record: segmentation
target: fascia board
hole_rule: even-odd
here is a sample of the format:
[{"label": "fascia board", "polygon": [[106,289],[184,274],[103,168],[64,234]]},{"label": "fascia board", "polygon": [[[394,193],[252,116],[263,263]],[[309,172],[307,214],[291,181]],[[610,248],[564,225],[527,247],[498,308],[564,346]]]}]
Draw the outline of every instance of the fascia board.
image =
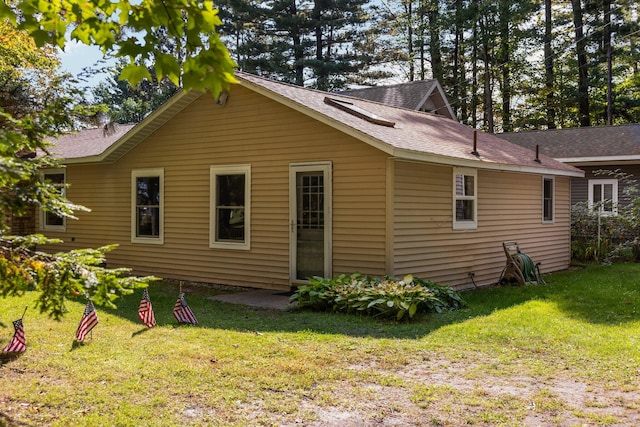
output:
[{"label": "fascia board", "polygon": [[578,165],[585,165],[614,164],[633,164],[640,163],[640,155],[618,155],[616,156],[609,156],[587,157],[576,157],[556,158],[558,161],[569,164]]},{"label": "fascia board", "polygon": [[393,156],[398,159],[458,167],[475,168],[475,169],[525,173],[547,175],[575,177],[584,177],[585,173],[581,170],[569,171],[552,168],[508,164],[491,162],[480,159],[476,160],[470,159],[461,159],[438,155],[434,154],[417,152],[399,149],[396,149]]},{"label": "fascia board", "polygon": [[195,91],[185,92],[181,90],[168,101],[136,125],[100,154],[91,156],[66,159],[60,160],[64,164],[112,163],[119,159],[132,149],[140,142],[163,125],[181,111],[203,94],[203,92]]}]

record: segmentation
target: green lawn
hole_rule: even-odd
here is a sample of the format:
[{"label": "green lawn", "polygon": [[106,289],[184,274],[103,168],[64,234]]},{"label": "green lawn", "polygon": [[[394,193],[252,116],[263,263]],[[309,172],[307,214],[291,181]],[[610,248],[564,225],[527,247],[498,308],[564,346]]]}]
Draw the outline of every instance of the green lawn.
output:
[{"label": "green lawn", "polygon": [[148,330],[137,320],[137,310],[141,292],[119,301],[117,311],[98,309],[100,322],[84,345],[71,345],[85,302],[69,302],[70,313],[59,323],[33,309],[35,295],[0,300],[0,346],[4,346],[13,333],[12,322],[30,305],[24,320],[28,349],[23,356],[0,367],[0,426],[45,425],[67,426],[300,425],[308,426],[419,425],[448,426],[471,425],[640,425],[640,264],[608,266],[597,266],[545,276],[548,286],[498,287],[463,293],[468,309],[399,323],[348,315],[295,311],[285,312],[226,304],[206,298],[219,290],[200,286],[188,288],[186,298],[200,322],[198,326],[177,326],[171,312],[178,292],[176,284],[155,284],[149,289],[159,326]]}]

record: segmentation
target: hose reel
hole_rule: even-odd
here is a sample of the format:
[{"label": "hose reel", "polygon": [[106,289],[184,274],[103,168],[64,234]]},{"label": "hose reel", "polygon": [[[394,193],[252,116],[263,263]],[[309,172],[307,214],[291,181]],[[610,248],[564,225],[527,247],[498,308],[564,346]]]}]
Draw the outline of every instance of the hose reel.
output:
[{"label": "hose reel", "polygon": [[517,242],[503,242],[503,246],[507,259],[507,263],[502,272],[499,282],[503,283],[515,280],[522,285],[529,283],[546,284],[541,277],[539,267],[541,263],[535,263],[529,255],[520,251]]}]

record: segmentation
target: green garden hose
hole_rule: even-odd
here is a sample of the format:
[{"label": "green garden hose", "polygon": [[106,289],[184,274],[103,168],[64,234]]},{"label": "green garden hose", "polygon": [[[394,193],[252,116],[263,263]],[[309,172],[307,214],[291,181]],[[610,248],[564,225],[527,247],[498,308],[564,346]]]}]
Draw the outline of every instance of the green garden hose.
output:
[{"label": "green garden hose", "polygon": [[535,269],[535,265],[532,259],[527,254],[523,253],[516,253],[515,256],[515,261],[518,267],[522,273],[524,277],[525,281],[534,280],[536,279]]}]

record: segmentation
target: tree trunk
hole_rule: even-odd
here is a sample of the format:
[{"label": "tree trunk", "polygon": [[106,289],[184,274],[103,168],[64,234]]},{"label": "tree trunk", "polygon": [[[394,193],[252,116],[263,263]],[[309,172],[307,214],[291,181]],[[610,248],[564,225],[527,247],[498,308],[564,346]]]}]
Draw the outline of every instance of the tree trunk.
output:
[{"label": "tree trunk", "polygon": [[578,91],[579,117],[579,122],[581,127],[586,127],[590,126],[590,113],[588,89],[588,75],[586,51],[586,39],[584,35],[581,2],[580,0],[572,0],[573,15],[578,65]]},{"label": "tree trunk", "polygon": [[442,83],[444,75],[442,60],[440,41],[439,21],[438,4],[437,0],[429,3],[428,16],[430,43],[429,45],[431,61],[431,65],[433,78]]},{"label": "tree trunk", "polygon": [[478,90],[478,44],[477,40],[478,34],[477,26],[478,26],[476,22],[473,23],[472,48],[472,94],[471,103],[472,125],[473,129],[477,127],[477,118],[478,102],[477,98]]},{"label": "tree trunk", "polygon": [[316,1],[313,11],[312,17],[315,24],[314,32],[315,36],[316,83],[316,88],[320,90],[325,90],[328,86],[328,80],[327,69],[323,52],[323,31],[322,18],[323,6],[321,1]]},{"label": "tree trunk", "polygon": [[[301,34],[301,30],[299,24],[291,28],[290,32],[293,44],[293,56],[294,54],[293,68],[295,79],[295,84],[299,86],[304,86],[304,49],[302,45]],[[291,0],[289,10],[291,17],[295,17],[298,13],[296,4],[296,0]]]},{"label": "tree trunk", "polygon": [[491,79],[491,64],[489,52],[489,43],[486,31],[486,27],[483,22],[484,17],[479,15],[478,19],[482,49],[482,58],[484,65],[484,119],[486,132],[494,133],[493,109]]},{"label": "tree trunk", "polygon": [[413,40],[413,0],[409,0],[405,2],[405,12],[407,16],[407,38],[409,65],[409,81],[415,81],[415,64]]},{"label": "tree trunk", "polygon": [[603,45],[607,60],[607,86],[606,90],[607,106],[607,125],[613,125],[613,105],[612,82],[612,49],[611,40],[612,36],[611,23],[611,0],[603,0],[604,18]]},{"label": "tree trunk", "polygon": [[503,131],[510,132],[513,130],[511,115],[511,94],[510,57],[510,30],[509,28],[511,15],[510,17],[509,9],[511,2],[507,0],[501,0],[499,3],[500,35],[500,43],[498,63],[502,71],[502,123]]},{"label": "tree trunk", "polygon": [[552,0],[545,0],[545,25],[544,44],[545,66],[545,78],[546,100],[546,111],[547,129],[556,129],[556,117],[554,93],[554,83],[553,52],[551,47],[552,37]]}]

